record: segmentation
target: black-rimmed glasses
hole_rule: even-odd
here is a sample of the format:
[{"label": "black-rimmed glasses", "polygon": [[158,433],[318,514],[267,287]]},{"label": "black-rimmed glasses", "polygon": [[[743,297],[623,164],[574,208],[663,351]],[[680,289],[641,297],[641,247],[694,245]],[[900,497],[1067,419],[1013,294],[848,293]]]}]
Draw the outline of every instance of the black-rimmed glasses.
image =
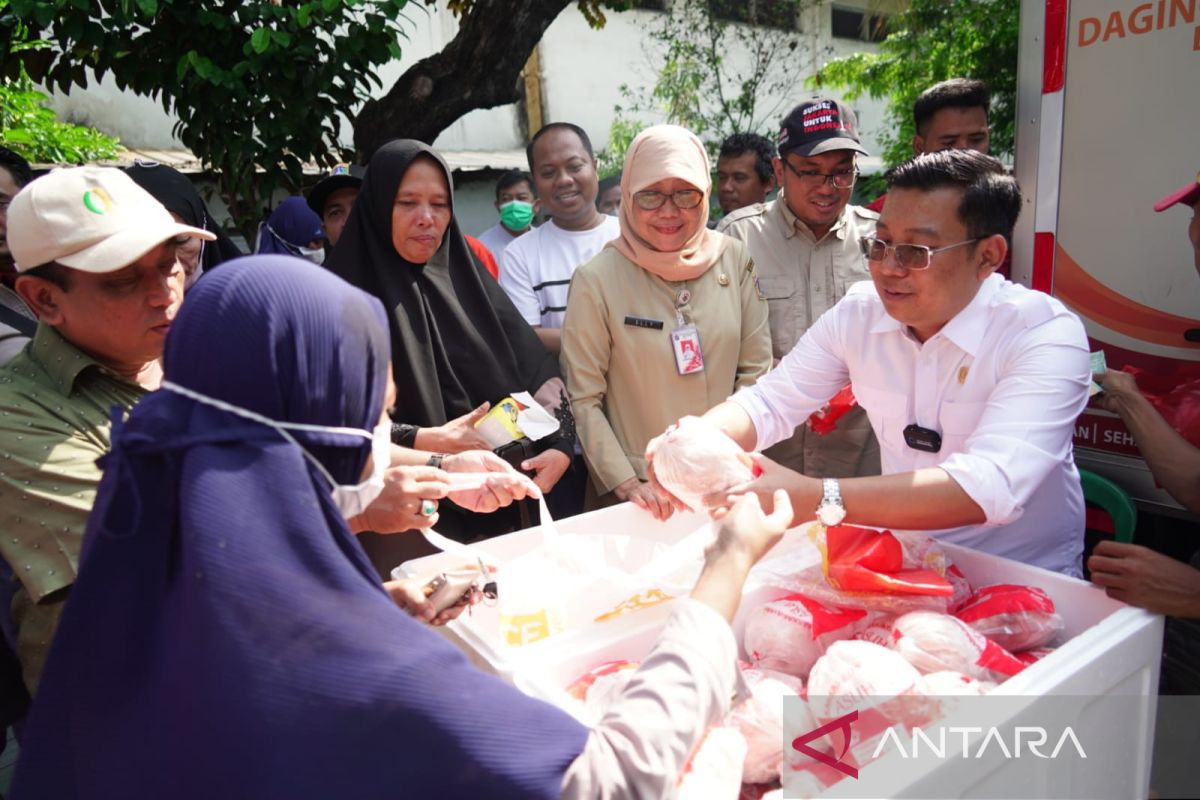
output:
[{"label": "black-rimmed glasses", "polygon": [[858,173],[856,169],[847,170],[831,173],[824,173],[802,170],[783,157],[783,162],[790,171],[808,188],[817,188],[829,181],[836,189],[848,189],[854,186]]}]

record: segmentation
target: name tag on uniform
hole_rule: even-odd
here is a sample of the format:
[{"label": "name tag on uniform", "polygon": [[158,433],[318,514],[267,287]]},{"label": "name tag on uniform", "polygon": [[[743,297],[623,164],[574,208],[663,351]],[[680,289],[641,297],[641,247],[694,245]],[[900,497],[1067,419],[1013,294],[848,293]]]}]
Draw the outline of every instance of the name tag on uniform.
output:
[{"label": "name tag on uniform", "polygon": [[678,373],[684,375],[704,372],[704,362],[697,328],[693,325],[689,325],[678,328],[671,332],[671,340]]},{"label": "name tag on uniform", "polygon": [[664,321],[642,317],[627,315],[624,319],[624,325],[659,330],[664,329]]}]

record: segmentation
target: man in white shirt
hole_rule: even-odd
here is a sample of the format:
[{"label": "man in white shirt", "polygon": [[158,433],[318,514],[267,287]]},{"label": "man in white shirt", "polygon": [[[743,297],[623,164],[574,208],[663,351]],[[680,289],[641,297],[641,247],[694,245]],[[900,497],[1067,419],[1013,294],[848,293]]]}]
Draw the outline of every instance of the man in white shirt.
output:
[{"label": "man in white shirt", "polygon": [[500,261],[500,285],[549,350],[556,355],[560,352],[561,327],[567,303],[567,293],[574,270],[597,254],[607,242],[618,237],[620,229],[617,218],[600,213],[595,204],[599,187],[591,141],[583,129],[570,123],[550,123],[537,132],[526,149],[541,207],[550,217],[547,222],[510,243]]},{"label": "man in white shirt", "polygon": [[535,195],[531,177],[528,173],[512,168],[502,175],[497,182],[495,203],[500,219],[495,225],[479,234],[478,239],[492,254],[498,264],[502,263],[503,253],[515,239],[531,230],[534,217],[538,212],[540,205]]},{"label": "man in white shirt", "polygon": [[798,523],[815,516],[827,525],[845,522],[903,530],[925,530],[952,542],[1068,574],[1081,575],[1085,507],[1071,443],[1074,421],[1086,404],[1090,372],[1087,340],[1081,322],[1058,301],[992,274],[1004,260],[1021,201],[1017,184],[994,158],[975,152],[951,150],[918,156],[889,172],[889,196],[874,236],[863,239],[873,281],[856,284],[836,306],[819,318],[775,371],[705,414],[747,450],[761,449],[781,439],[850,380],[881,444],[883,476],[836,480],[805,477],[756,455],[764,474],[738,491],[753,490],[768,498],[776,487],[789,490]]}]

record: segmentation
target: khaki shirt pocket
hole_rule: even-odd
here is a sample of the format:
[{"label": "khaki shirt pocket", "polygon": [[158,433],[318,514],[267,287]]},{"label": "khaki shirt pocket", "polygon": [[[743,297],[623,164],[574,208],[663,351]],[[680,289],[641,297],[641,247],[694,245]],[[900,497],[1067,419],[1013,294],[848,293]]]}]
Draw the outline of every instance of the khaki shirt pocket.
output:
[{"label": "khaki shirt pocket", "polygon": [[797,295],[797,280],[790,276],[764,276],[760,274],[758,278],[759,285],[768,304],[769,324],[774,358],[782,358],[793,348],[800,335],[800,299]]}]

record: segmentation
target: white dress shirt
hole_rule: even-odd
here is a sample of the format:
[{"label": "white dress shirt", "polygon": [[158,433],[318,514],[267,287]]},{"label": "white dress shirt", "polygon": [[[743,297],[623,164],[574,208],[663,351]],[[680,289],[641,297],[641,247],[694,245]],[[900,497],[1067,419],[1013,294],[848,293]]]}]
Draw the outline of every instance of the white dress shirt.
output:
[{"label": "white dress shirt", "polygon": [[[972,302],[923,344],[886,312],[871,282],[856,283],[841,302],[821,316],[773,372],[730,398],[748,412],[757,433],[757,450],[784,439],[849,380],[879,439],[884,475],[934,466],[943,468],[986,513],[985,524],[930,532],[948,541],[1075,576],[1081,575],[1085,505],[1072,451],[1072,429],[1086,402],[1090,371],[1088,345],[1082,322],[1056,299],[993,275],[984,281]],[[941,450],[932,454],[907,447],[902,430],[911,423],[940,432]]]}]

